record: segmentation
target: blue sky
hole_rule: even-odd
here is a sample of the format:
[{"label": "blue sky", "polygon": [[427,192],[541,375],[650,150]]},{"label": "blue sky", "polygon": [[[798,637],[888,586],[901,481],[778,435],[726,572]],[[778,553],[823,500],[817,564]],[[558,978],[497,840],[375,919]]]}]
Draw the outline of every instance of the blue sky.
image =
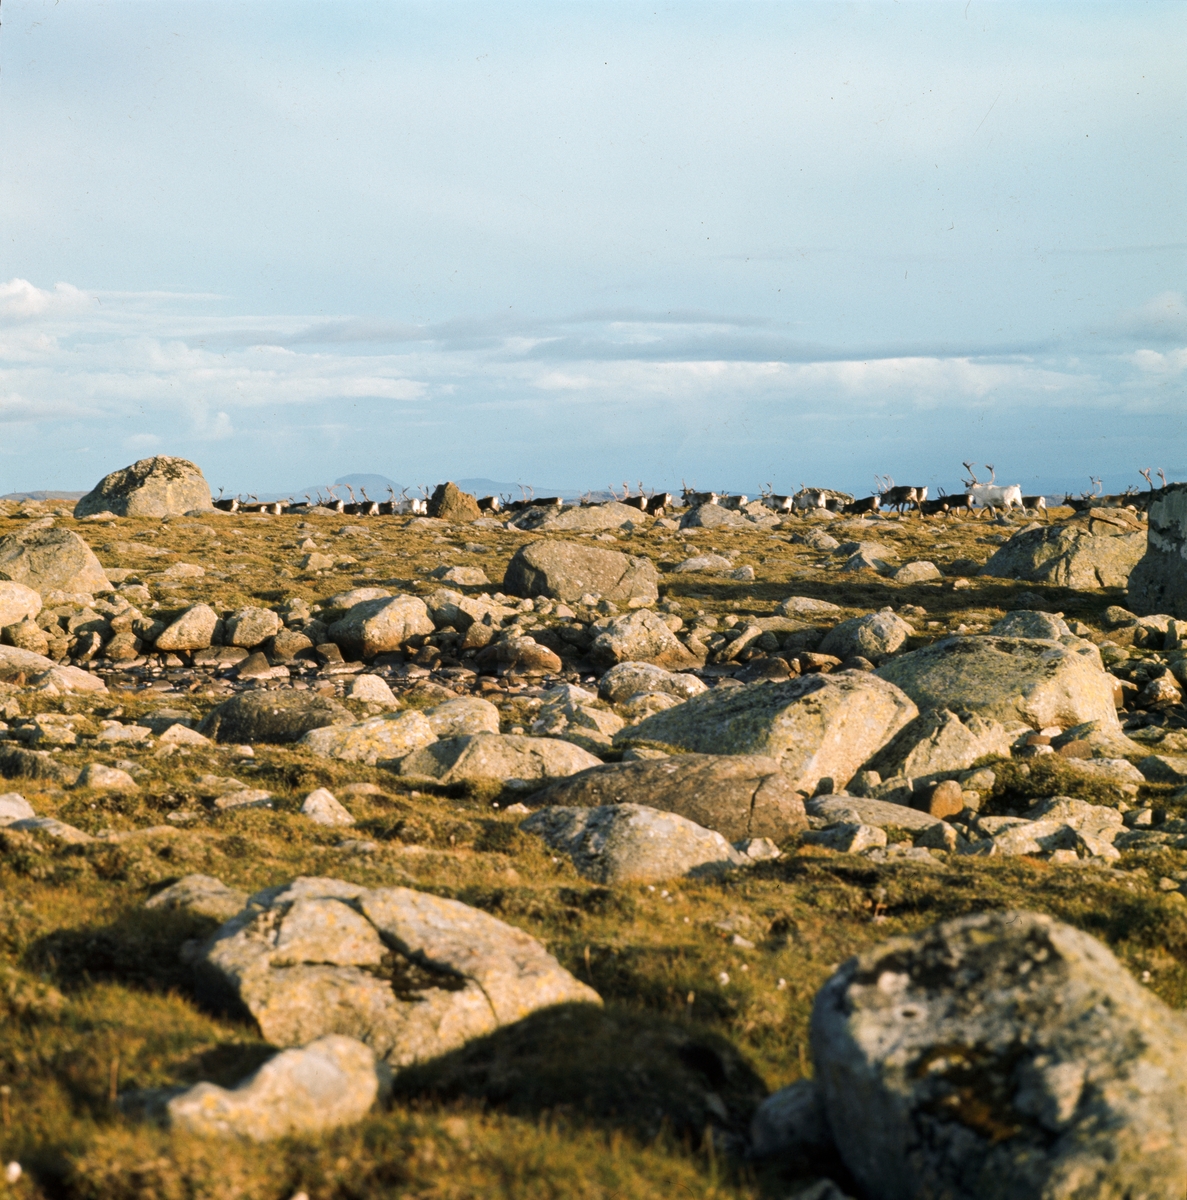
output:
[{"label": "blue sky", "polygon": [[206,3],[5,0],[0,48],[0,490],[90,487],[103,473],[154,452],[193,457],[216,488],[274,491],[354,471],[375,471],[412,485],[475,475],[577,489],[642,478],[648,485],[793,489],[802,482],[868,491],[874,475],[954,486],[963,459],[995,463],[998,479],[1036,490],[1086,486],[1089,473],[1120,489],[1148,465],[1187,479],[1187,84],[1187,6],[1179,4],[592,4]]}]

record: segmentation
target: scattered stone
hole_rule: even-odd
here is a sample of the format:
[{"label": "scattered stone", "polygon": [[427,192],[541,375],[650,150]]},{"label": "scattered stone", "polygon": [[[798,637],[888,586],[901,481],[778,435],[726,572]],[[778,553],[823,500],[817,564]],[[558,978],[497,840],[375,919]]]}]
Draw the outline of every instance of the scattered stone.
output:
[{"label": "scattered stone", "polygon": [[51,670],[56,664],[44,655],[17,647],[0,645],[0,682],[13,682],[21,676],[28,678]]},{"label": "scattered stone", "polygon": [[844,795],[823,795],[810,798],[804,804],[810,818],[815,818],[828,824],[858,824],[882,828],[895,827],[913,831],[927,830],[941,822],[927,813],[893,803]]},{"label": "scattered stone", "polygon": [[158,651],[190,651],[204,649],[211,646],[213,635],[219,619],[215,610],[207,604],[199,604],[190,608],[177,618],[157,637],[155,645]]},{"label": "scattered stone", "polygon": [[440,740],[411,753],[400,762],[398,772],[401,776],[429,778],[441,783],[494,781],[505,785],[521,787],[574,774],[589,767],[601,765],[600,760],[580,747],[559,739],[505,734],[481,733]]},{"label": "scattered stone", "polygon": [[593,767],[555,782],[531,797],[532,806],[599,807],[634,803],[678,815],[717,832],[733,843],[745,838],[771,838],[778,842],[806,828],[807,820],[802,799],[773,759],[756,756],[690,754]]},{"label": "scattered stone", "polygon": [[73,826],[51,817],[21,818],[10,823],[7,827],[15,831],[34,833],[41,833],[68,844],[86,844],[95,840],[92,836]]},{"label": "scattered stone", "polygon": [[144,906],[149,909],[180,910],[224,922],[238,914],[246,905],[248,898],[246,893],[231,888],[216,878],[201,874],[191,874],[184,877],[150,898]]},{"label": "scattered stone", "polygon": [[330,637],[349,657],[366,659],[401,649],[411,638],[431,634],[435,629],[425,604],[418,596],[402,595],[387,599],[383,598],[361,602],[352,606],[342,618],[330,626]]},{"label": "scattered stone", "polygon": [[913,702],[896,687],[872,675],[852,671],[726,689],[718,688],[621,731],[615,738],[616,746],[650,746],[672,753],[741,754],[773,757],[800,793],[811,796],[823,782],[829,791],[843,787],[867,759],[918,713]]},{"label": "scattered stone", "polygon": [[1180,785],[1187,784],[1187,757],[1181,756],[1155,754],[1146,756],[1137,764],[1137,768],[1144,780],[1155,783],[1174,784]]},{"label": "scattered stone", "polygon": [[778,604],[775,611],[778,615],[788,617],[821,618],[828,619],[842,611],[838,605],[811,597],[792,596]]},{"label": "scattered stone", "polygon": [[213,801],[213,807],[219,811],[244,808],[272,808],[272,794],[266,790],[242,787],[217,797]]},{"label": "scattered stone", "polygon": [[309,1135],[358,1122],[371,1108],[389,1079],[386,1071],[379,1068],[371,1049],[353,1038],[334,1034],[321,1037],[301,1048],[282,1051],[232,1090],[203,1081],[166,1103],[169,1127],[179,1132],[224,1138],[243,1137],[259,1142],[295,1135]]},{"label": "scattered stone", "polygon": [[90,763],[83,768],[78,778],[76,786],[87,788],[126,791],[137,791],[138,786],[132,776],[125,771],[98,763]]},{"label": "scattered stone", "polygon": [[318,756],[373,765],[381,761],[388,762],[403,758],[419,748],[437,740],[427,717],[420,711],[410,710],[391,717],[379,717],[353,724],[328,726],[313,729],[303,735],[297,744]]},{"label": "scattered stone", "polygon": [[261,645],[278,634],[281,628],[280,616],[272,610],[259,607],[246,607],[233,613],[227,618],[225,630],[225,640],[227,644],[252,649]]},{"label": "scattered stone", "polygon": [[158,518],[183,515],[195,510],[212,510],[210,490],[199,468],[189,460],[167,456],[154,456],[108,474],[86,495],[79,500],[74,509],[74,517],[78,519],[100,513],[111,513],[118,516]]},{"label": "scattered stone", "polygon": [[376,675],[363,673],[355,676],[350,685],[348,691],[350,698],[367,703],[374,703],[396,708],[398,703],[394,694],[389,686],[383,679]]},{"label": "scattered stone", "polygon": [[611,618],[598,632],[590,650],[590,658],[601,667],[613,667],[620,663],[649,663],[667,669],[679,669],[699,665],[700,661],[679,641],[660,615],[647,609]]},{"label": "scattered stone", "polygon": [[354,719],[350,711],[333,699],[296,691],[245,692],[231,698],[213,708],[199,727],[199,732],[219,743],[247,744],[258,742],[282,743],[299,741],[308,731],[336,724],[350,724]]},{"label": "scattered stone", "polygon": [[528,636],[504,638],[494,646],[494,656],[500,674],[538,675],[543,674],[559,674],[564,667],[557,653]]},{"label": "scattered stone", "polygon": [[44,598],[54,591],[91,594],[113,590],[97,558],[83,539],[71,531],[56,529],[23,530],[0,539],[0,579],[22,584],[37,592]]},{"label": "scattered stone", "polygon": [[1040,638],[1055,641],[1072,635],[1070,629],[1060,616],[1044,612],[1029,610],[1015,610],[992,626],[990,633],[997,636],[1008,637]]},{"label": "scattered stone", "polygon": [[812,830],[805,833],[802,839],[805,844],[814,845],[844,853],[859,854],[872,849],[886,847],[888,839],[885,831],[882,827],[848,823],[838,823],[821,830]]},{"label": "scattered stone", "polygon": [[0,826],[8,825],[15,821],[32,818],[36,815],[31,805],[18,792],[0,794]]},{"label": "scattered stone", "polygon": [[694,675],[685,673],[672,673],[652,663],[623,662],[607,670],[599,681],[599,695],[610,703],[621,704],[640,693],[663,693],[681,701],[708,691],[707,685]]},{"label": "scattered stone", "polygon": [[878,669],[878,676],[897,685],[921,708],[959,707],[1005,723],[1021,720],[1039,730],[1055,724],[1064,728],[1095,720],[1105,729],[1120,730],[1114,703],[1113,677],[1102,669],[1098,652],[1089,642],[1066,647],[1050,640],[985,636],[950,636],[921,649],[899,655]]},{"label": "scattered stone", "polygon": [[924,788],[916,797],[916,807],[939,820],[958,815],[964,810],[965,806],[962,786],[957,780],[945,780]]},{"label": "scattered stone", "polygon": [[683,561],[672,568],[674,573],[684,573],[706,571],[723,571],[732,569],[733,565],[730,560],[722,556],[714,554],[709,554],[691,557]]},{"label": "scattered stone", "polygon": [[270,657],[283,662],[288,662],[312,650],[313,642],[307,635],[297,630],[281,629],[274,637],[269,648]]},{"label": "scattered stone", "polygon": [[395,1067],[434,1058],[503,1025],[516,1022],[538,1009],[566,1002],[601,1003],[596,993],[564,971],[533,937],[463,903],[403,888],[367,889],[333,879],[298,878],[290,885],[270,888],[252,897],[246,910],[219,930],[200,959],[202,992],[212,999],[232,995],[254,1016],[266,1041],[279,1046],[299,1046],[334,1032],[358,1038]]},{"label": "scattered stone", "polygon": [[475,497],[462,491],[453,482],[447,482],[436,487],[428,502],[427,513],[428,517],[452,522],[466,523],[479,519],[482,514]]},{"label": "scattered stone", "polygon": [[645,604],[654,603],[658,597],[658,572],[648,559],[641,557],[633,558],[619,552],[554,540],[540,540],[520,548],[511,560],[503,582],[504,590],[513,595],[533,597],[542,595],[568,603],[577,602],[587,593],[596,593],[614,604],[626,604],[633,600]]},{"label": "scattered stone", "polygon": [[500,728],[499,710],[489,701],[473,696],[462,696],[435,706],[425,712],[431,728],[439,740],[480,733],[498,733]]},{"label": "scattered stone", "polygon": [[724,526],[745,526],[749,524],[745,516],[739,512],[713,504],[708,504],[691,508],[680,518],[679,529],[700,528],[718,528]]},{"label": "scattered stone", "polygon": [[289,674],[288,669],[282,665],[274,667],[270,664],[266,655],[258,650],[251,653],[239,663],[236,672],[236,678],[246,680],[280,678],[287,678]]},{"label": "scattered stone", "polygon": [[893,573],[892,578],[894,582],[906,585],[938,581],[942,580],[942,573],[936,565],[929,561],[914,561],[904,565]]},{"label": "scattered stone", "polygon": [[330,791],[324,788],[317,788],[306,797],[301,808],[301,813],[317,824],[336,827],[353,825],[355,821],[352,815],[334,796]]},{"label": "scattered stone", "polygon": [[913,937],[901,937],[852,958],[820,989],[810,1028],[816,1077],[841,1158],[866,1194],[879,1197],[947,1196],[955,1200],[981,1200],[985,1197],[1176,1196],[1187,1169],[1187,1034],[1179,1016],[1139,985],[1100,942],[1047,916],[1014,912],[959,917]]},{"label": "scattered stone", "polygon": [[20,649],[26,650],[43,656],[48,654],[50,643],[48,636],[34,621],[27,619],[18,623],[5,626],[0,632],[5,643]]},{"label": "scattered stone", "polygon": [[42,598],[36,590],[21,583],[0,578],[0,628],[15,625],[25,621],[32,621],[42,609]]},{"label": "scattered stone", "polygon": [[844,661],[858,656],[864,657],[875,664],[879,664],[900,649],[914,632],[913,628],[894,613],[892,609],[886,608],[879,612],[841,622],[826,635],[818,648],[819,652],[832,655]]},{"label": "scattered stone", "polygon": [[736,850],[723,836],[675,814],[636,804],[615,804],[593,808],[548,807],[540,810],[521,824],[523,830],[541,836],[550,847],[570,855],[579,874],[603,884],[651,883],[688,875],[696,877],[716,876],[751,861]]},{"label": "scattered stone", "polygon": [[442,566],[430,573],[430,577],[460,586],[476,587],[489,585],[490,581],[483,570],[477,567],[461,566],[446,567]]}]

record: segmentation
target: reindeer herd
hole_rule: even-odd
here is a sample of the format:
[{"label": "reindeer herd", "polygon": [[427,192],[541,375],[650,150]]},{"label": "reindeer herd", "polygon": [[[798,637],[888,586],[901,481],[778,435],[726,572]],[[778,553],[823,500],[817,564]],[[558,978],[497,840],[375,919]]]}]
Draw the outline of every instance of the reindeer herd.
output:
[{"label": "reindeer herd", "polygon": [[[743,510],[753,502],[777,513],[806,515],[819,510],[857,516],[892,510],[901,515],[913,510],[921,517],[989,514],[1014,509],[1047,517],[1047,504],[1043,495],[1023,495],[1020,485],[998,485],[993,464],[986,464],[990,479],[978,481],[973,463],[963,462],[969,477],[962,480],[964,491],[949,495],[940,487],[938,496],[929,500],[927,485],[897,485],[890,475],[875,475],[875,490],[860,500],[851,494],[827,488],[804,486],[793,495],[776,495],[769,483],[753,501],[747,495],[697,491],[683,483],[679,505],[670,492],[648,492],[640,481],[636,495],[625,482],[621,497],[612,484],[608,489],[613,501],[659,518],[673,508],[718,505],[726,509]],[[389,485],[387,500],[371,500],[363,487],[358,498],[350,485],[344,485],[351,499],[343,500],[335,485],[299,500],[261,501],[254,495],[224,498],[222,488],[212,504],[224,512],[295,514],[317,510],[355,516],[428,515],[430,489],[421,488],[421,497],[410,497],[405,488],[398,497]],[[1143,493],[1132,487],[1122,494],[1104,495],[1100,478],[1090,476],[1091,489],[1075,497],[1067,494],[1062,503],[1079,512],[1095,507],[1129,508],[1144,512],[1157,493],[1148,467],[1140,471],[1150,490]],[[516,513],[529,508],[563,508],[562,496],[535,497],[533,488],[521,486],[522,497],[514,501],[510,495],[485,496],[476,502],[483,513]],[[603,503],[588,492],[578,502],[582,507]],[[1168,485],[1164,471],[1158,470],[1163,489]]]}]

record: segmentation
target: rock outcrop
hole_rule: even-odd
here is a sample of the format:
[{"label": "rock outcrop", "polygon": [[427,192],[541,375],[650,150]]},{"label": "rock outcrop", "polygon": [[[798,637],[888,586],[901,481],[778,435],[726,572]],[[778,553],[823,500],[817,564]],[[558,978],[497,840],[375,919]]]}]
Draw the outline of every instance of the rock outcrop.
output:
[{"label": "rock outcrop", "polygon": [[78,501],[74,510],[75,519],[106,512],[125,517],[162,517],[180,515],[192,510],[208,510],[212,508],[210,489],[199,468],[189,460],[168,456],[154,456],[113,472],[104,477],[92,491]]},{"label": "rock outcrop", "polygon": [[452,482],[447,482],[436,487],[428,502],[427,516],[453,522],[466,523],[479,519],[482,513],[474,496],[464,492]]},{"label": "rock outcrop", "polygon": [[1085,590],[1126,586],[1129,576],[1146,549],[1146,530],[1131,513],[1122,509],[1091,509],[1065,524],[1041,525],[1022,530],[1003,545],[981,569],[979,574]]},{"label": "rock outcrop", "polygon": [[41,528],[19,532],[0,539],[0,579],[22,584],[44,596],[51,591],[92,594],[112,591],[112,586],[94,553],[83,539],[67,529]]},{"label": "rock outcrop", "polygon": [[551,738],[505,734],[480,733],[439,740],[409,754],[400,762],[399,773],[404,776],[432,779],[443,784],[462,782],[506,784],[513,780],[519,786],[566,776],[601,763],[594,755],[569,742]]},{"label": "rock outcrop", "polygon": [[503,589],[509,594],[527,597],[544,596],[565,602],[579,601],[585,594],[595,594],[615,604],[654,603],[658,597],[658,572],[649,559],[564,541],[542,540],[523,546],[512,558],[505,574]]},{"label": "rock outcrop", "polygon": [[1187,619],[1187,484],[1177,483],[1163,489],[1150,505],[1148,513],[1148,542],[1144,554],[1133,569],[1128,580],[1128,607],[1138,615],[1169,614],[1178,619]]}]

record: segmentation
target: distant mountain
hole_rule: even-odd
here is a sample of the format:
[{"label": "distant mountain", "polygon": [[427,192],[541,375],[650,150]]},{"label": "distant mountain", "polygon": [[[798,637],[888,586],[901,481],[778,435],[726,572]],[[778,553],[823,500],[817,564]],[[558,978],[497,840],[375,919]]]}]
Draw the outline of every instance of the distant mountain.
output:
[{"label": "distant mountain", "polygon": [[16,492],[0,495],[0,500],[16,501],[33,500],[77,500],[82,498],[87,492],[69,491],[38,490],[26,492]]}]

